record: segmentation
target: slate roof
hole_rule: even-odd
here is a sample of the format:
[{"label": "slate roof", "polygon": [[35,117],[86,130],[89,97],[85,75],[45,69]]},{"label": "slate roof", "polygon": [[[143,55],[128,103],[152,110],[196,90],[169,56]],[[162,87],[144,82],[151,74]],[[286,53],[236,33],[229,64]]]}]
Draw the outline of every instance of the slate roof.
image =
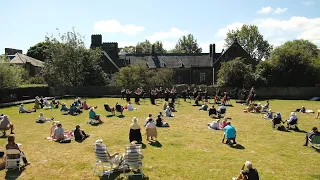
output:
[{"label": "slate roof", "polygon": [[[176,54],[172,53],[172,54],[168,53],[170,54],[157,55],[143,54],[127,54],[126,56],[122,56],[121,58],[130,59],[130,63],[133,64],[142,64],[146,65],[150,68],[164,67],[173,68],[180,68],[185,67],[183,68],[200,67],[212,67],[212,63],[211,61],[208,53],[203,53],[194,55],[182,54]],[[219,57],[221,53],[216,53],[215,57]]]},{"label": "slate roof", "polygon": [[16,53],[14,58],[10,61],[10,63],[17,64],[24,64],[28,62],[29,63],[33,65],[33,66],[40,67],[44,67],[44,62],[41,61],[25,55],[24,54]]},{"label": "slate roof", "polygon": [[220,56],[217,58],[216,59],[213,63],[214,66],[217,62],[219,62],[220,61],[224,54],[228,52],[229,50],[230,49],[235,46],[238,46],[236,47],[241,48],[246,52],[243,48],[238,42],[236,39],[233,43],[234,44],[232,44],[225,50],[221,53],[220,52]]}]

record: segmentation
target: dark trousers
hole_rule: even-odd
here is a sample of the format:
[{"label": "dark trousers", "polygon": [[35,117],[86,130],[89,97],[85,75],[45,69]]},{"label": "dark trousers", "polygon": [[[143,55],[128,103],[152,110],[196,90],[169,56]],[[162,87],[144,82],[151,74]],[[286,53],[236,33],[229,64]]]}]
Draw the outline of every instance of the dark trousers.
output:
[{"label": "dark trousers", "polygon": [[305,145],[308,145],[309,141],[309,137],[310,139],[312,134],[311,133],[307,133],[305,138],[306,140]]}]

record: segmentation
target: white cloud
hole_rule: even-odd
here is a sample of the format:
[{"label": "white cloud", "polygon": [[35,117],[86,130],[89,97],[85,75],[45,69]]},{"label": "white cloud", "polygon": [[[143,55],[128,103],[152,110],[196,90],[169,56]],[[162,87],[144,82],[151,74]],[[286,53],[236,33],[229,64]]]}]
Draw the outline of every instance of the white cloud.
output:
[{"label": "white cloud", "polygon": [[[272,44],[276,46],[280,45],[289,40],[300,39],[300,38],[308,40],[320,46],[320,18],[314,18],[298,17],[294,16],[287,20],[283,20],[272,18],[258,19],[251,22],[246,22],[246,24],[254,24],[258,26],[260,31],[268,41]],[[238,27],[245,23],[242,23],[237,22],[232,24],[228,25],[224,28],[221,28],[216,34],[217,38],[223,40],[228,32],[228,29],[240,28]]]},{"label": "white cloud", "polygon": [[123,25],[119,22],[116,20],[101,20],[103,21],[98,21],[94,23],[94,31],[98,33],[110,33],[121,32],[125,34],[132,35],[138,34],[137,33],[145,30],[146,29],[142,26],[139,26],[132,24]]},{"label": "white cloud", "polygon": [[280,14],[285,12],[289,9],[287,8],[279,8],[279,7],[275,9],[274,14]]},{"label": "white cloud", "polygon": [[258,11],[257,12],[257,13],[262,14],[267,14],[271,13],[273,9],[271,8],[273,7],[268,6],[266,7],[264,7]]},{"label": "white cloud", "polygon": [[150,36],[149,36],[145,38],[151,41],[155,40],[159,40],[170,39],[176,38],[174,39],[178,38],[182,37],[181,36],[189,34],[189,32],[185,30],[180,30],[174,27],[172,27],[169,31],[165,32],[157,32]]},{"label": "white cloud", "polygon": [[315,4],[317,4],[313,1],[302,1],[303,4],[307,6],[309,6]]}]

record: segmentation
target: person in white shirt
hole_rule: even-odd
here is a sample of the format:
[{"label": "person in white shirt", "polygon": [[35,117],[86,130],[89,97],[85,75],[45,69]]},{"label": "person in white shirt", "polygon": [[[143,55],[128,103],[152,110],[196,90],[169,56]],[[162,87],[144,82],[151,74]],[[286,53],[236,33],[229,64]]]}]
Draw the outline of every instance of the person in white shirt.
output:
[{"label": "person in white shirt", "polygon": [[54,131],[53,138],[55,141],[60,141],[64,139],[64,129],[62,128],[62,124],[58,123],[60,124],[57,124],[57,126]]},{"label": "person in white shirt", "polygon": [[46,118],[44,117],[44,113],[40,112],[39,117],[39,119],[35,122],[39,123],[43,123],[47,121],[51,121],[55,119],[53,118]]},{"label": "person in white shirt", "polygon": [[14,130],[14,125],[10,122],[9,117],[10,116],[5,115],[3,116],[1,116],[0,121],[1,119],[0,126],[0,130],[3,131],[3,136],[7,135],[6,134],[5,131],[10,130],[12,135],[13,133],[14,135],[13,128]]},{"label": "person in white shirt", "polygon": [[220,119],[217,120],[210,123],[208,123],[208,128],[211,129],[216,130],[220,130],[219,126],[220,124]]},{"label": "person in white shirt", "polygon": [[165,110],[166,117],[174,117],[174,114],[173,116],[172,111],[170,107],[166,107],[168,108]]},{"label": "person in white shirt", "polygon": [[136,107],[135,109],[130,101],[127,106],[127,110],[130,111],[132,111],[136,109]]}]

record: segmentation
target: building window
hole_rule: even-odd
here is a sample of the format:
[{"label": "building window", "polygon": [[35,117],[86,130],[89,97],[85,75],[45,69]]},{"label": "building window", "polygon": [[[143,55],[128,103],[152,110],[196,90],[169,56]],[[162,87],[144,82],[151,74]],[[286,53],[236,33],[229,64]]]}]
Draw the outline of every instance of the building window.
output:
[{"label": "building window", "polygon": [[206,78],[205,80],[206,76],[206,73],[200,73],[200,83],[206,83]]},{"label": "building window", "polygon": [[177,76],[177,84],[181,84],[182,83],[182,79],[181,76]]}]

